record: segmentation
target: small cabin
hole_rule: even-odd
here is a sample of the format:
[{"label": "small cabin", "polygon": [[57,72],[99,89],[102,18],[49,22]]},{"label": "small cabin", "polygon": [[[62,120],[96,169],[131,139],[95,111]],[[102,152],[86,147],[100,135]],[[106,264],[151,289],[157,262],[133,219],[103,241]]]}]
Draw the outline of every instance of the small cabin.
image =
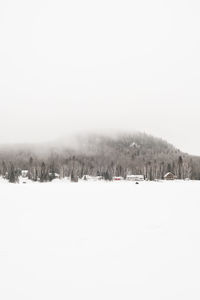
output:
[{"label": "small cabin", "polygon": [[127,175],[126,178],[126,180],[131,181],[144,181],[144,175]]},{"label": "small cabin", "polygon": [[165,180],[175,180],[177,178],[175,174],[171,172],[169,172],[165,174],[164,177]]},{"label": "small cabin", "polygon": [[24,178],[28,177],[28,170],[22,170],[21,172],[21,176]]}]

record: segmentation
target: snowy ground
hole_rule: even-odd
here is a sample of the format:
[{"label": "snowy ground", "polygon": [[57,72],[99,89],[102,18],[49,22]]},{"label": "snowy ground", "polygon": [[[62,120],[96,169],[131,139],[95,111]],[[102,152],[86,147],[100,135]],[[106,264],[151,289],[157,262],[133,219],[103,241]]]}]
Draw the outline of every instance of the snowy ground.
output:
[{"label": "snowy ground", "polygon": [[200,182],[189,182],[143,182],[138,185],[130,182],[97,182],[26,184],[0,184],[0,300],[10,300],[53,300],[84,300],[171,300],[200,299]]}]

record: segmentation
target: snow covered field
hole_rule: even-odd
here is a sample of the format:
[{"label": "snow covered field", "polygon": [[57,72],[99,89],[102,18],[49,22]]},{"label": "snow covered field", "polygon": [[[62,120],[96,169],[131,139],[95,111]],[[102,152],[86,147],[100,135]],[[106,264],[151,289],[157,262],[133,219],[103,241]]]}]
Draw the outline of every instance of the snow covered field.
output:
[{"label": "snow covered field", "polygon": [[200,299],[200,182],[143,182],[137,185],[131,182],[88,182],[70,183],[0,184],[0,299],[5,300],[53,300],[83,300],[133,300],[171,300]]}]

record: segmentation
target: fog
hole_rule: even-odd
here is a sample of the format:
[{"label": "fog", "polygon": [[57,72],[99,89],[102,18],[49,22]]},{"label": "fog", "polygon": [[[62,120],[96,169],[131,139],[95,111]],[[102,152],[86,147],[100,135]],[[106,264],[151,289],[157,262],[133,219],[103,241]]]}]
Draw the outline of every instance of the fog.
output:
[{"label": "fog", "polygon": [[200,1],[180,1],[176,0],[170,1],[151,0],[131,1],[50,1],[45,0],[27,1],[2,0],[0,6],[0,143],[30,143],[52,141],[77,132],[94,131],[127,130],[141,131],[164,138],[182,150],[194,154],[200,154],[200,141],[196,132],[200,125],[200,91],[199,87],[200,71],[200,38],[199,34],[200,22]]}]

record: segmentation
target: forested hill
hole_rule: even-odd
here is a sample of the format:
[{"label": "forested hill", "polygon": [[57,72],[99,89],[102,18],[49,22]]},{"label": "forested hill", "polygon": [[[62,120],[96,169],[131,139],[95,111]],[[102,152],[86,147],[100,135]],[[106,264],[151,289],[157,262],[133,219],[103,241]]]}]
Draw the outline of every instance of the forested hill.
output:
[{"label": "forested hill", "polygon": [[29,178],[35,180],[47,181],[54,178],[54,174],[56,173],[63,177],[72,175],[81,177],[86,174],[103,176],[107,179],[111,179],[114,176],[121,176],[126,177],[127,174],[143,174],[150,180],[161,179],[166,172],[170,171],[176,174],[178,178],[182,179],[187,178],[196,179],[200,179],[200,158],[188,155],[175,148],[174,146],[161,139],[142,133],[106,135],[97,135],[93,134],[87,135],[77,136],[73,138],[64,139],[60,142],[40,145],[13,145],[0,147],[0,171],[1,175],[9,177],[11,170],[16,174],[20,174],[21,170],[29,170]]}]

